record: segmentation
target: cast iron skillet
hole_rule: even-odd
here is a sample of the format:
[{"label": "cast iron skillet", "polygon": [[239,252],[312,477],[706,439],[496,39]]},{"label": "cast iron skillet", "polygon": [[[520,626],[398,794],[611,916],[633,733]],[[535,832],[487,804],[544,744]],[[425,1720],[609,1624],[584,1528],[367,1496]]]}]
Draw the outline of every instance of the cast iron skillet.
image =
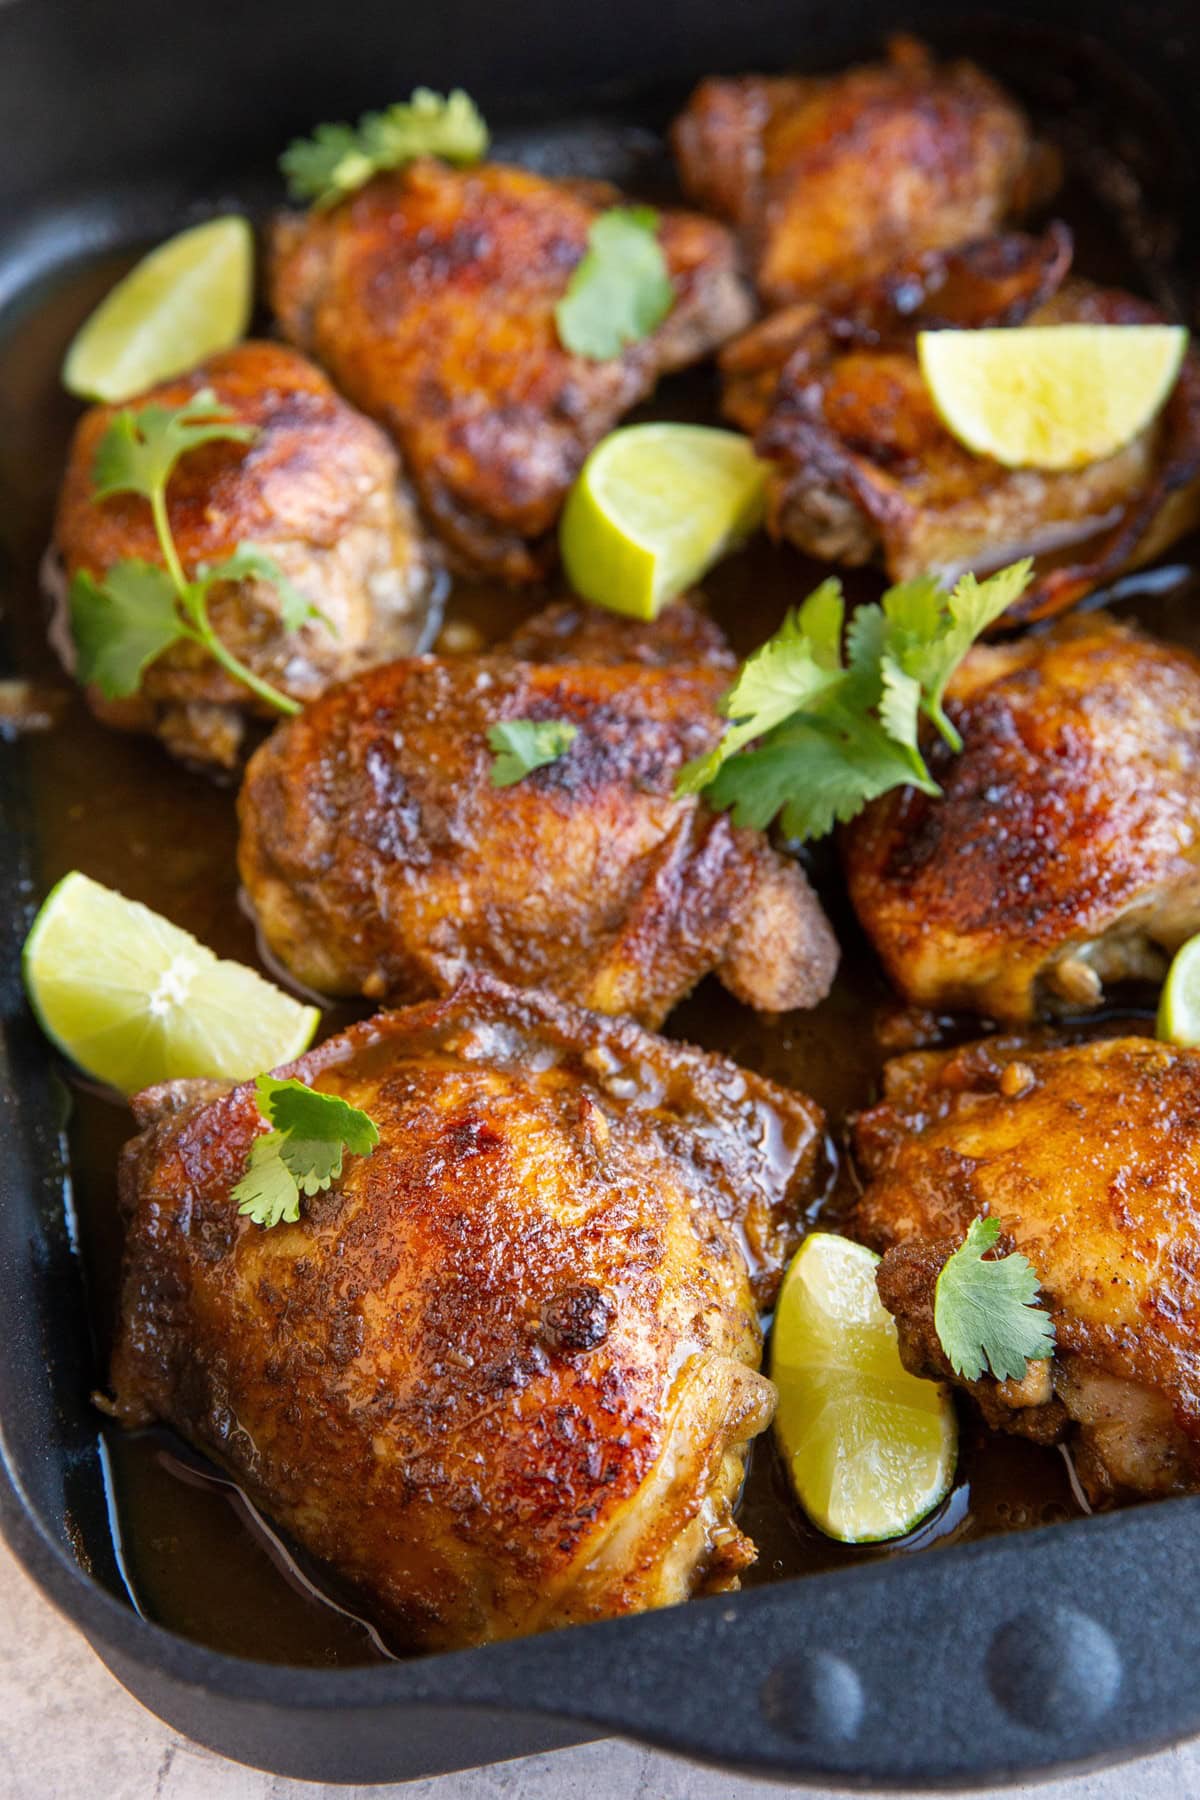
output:
[{"label": "cast iron skillet", "polygon": [[[60,1083],[21,999],[18,952],[39,889],[25,752],[0,746],[0,1331],[0,1526],[24,1565],[140,1700],[202,1744],[287,1775],[359,1783],[425,1775],[615,1732],[748,1771],[852,1785],[963,1786],[1141,1752],[1200,1729],[1200,1586],[1192,1578],[1200,1500],[1182,1500],[695,1602],[674,1610],[489,1648],[379,1666],[319,1670],[250,1662],[207,1650],[140,1617],[128,1601],[89,1392],[98,1379],[75,1246]],[[84,256],[169,232],[189,209],[265,199],[271,158],[291,134],[399,96],[416,83],[465,86],[501,121],[633,106],[652,125],[701,73],[761,67],[837,67],[902,25],[954,48],[962,2],[779,0],[611,0],[582,12],[556,0],[444,1],[340,0],[338,7],[147,0],[0,0],[0,341],[53,289],[56,274]],[[1195,187],[1200,16],[1192,0],[1057,0],[1052,38],[1041,31],[1045,0],[1008,0],[1002,19],[974,21],[970,43],[985,63],[1044,106],[1086,105],[1098,146],[1160,170],[1141,223],[1152,237]],[[17,366],[0,389],[0,579],[9,649],[30,629],[29,532],[15,434],[29,400]],[[1185,316],[1190,244],[1182,238],[1175,261]]]}]

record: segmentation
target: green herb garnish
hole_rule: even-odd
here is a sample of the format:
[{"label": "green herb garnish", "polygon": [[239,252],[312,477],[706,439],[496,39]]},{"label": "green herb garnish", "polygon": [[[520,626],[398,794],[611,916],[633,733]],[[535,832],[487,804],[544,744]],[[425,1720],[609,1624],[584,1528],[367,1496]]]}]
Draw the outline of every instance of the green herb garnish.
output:
[{"label": "green herb garnish", "polygon": [[279,595],[283,628],[291,632],[311,618],[330,622],[290,584],[271,555],[245,542],[220,564],[200,566],[193,581],[185,575],[170,527],[166,499],[169,480],[181,457],[201,445],[214,441],[251,442],[258,432],[221,405],[212,390],[203,389],[176,410],[153,405],[117,413],[99,443],[94,464],[94,499],[99,502],[119,493],[134,493],[149,501],[164,566],[131,559],[113,564],[99,580],[83,570],[74,576],[69,595],[70,623],[77,654],[77,676],[85,684],[95,684],[109,700],[134,694],[148,665],[181,638],[197,643],[240,682],[281,713],[298,714],[299,704],[259,677],[219,640],[209,620],[207,603],[213,585],[255,578],[271,582]]},{"label": "green herb garnish", "polygon": [[490,780],[494,787],[510,787],[536,769],[552,764],[566,752],[578,734],[578,727],[564,720],[539,720],[518,719],[500,722],[488,728],[487,743],[495,757]]},{"label": "green herb garnish", "polygon": [[675,293],[657,234],[658,214],[650,207],[615,208],[602,213],[589,228],[587,250],[571,275],[564,295],[554,310],[560,342],[570,352],[598,361],[614,359],[626,346],[647,337],[671,311]]},{"label": "green herb garnish", "polygon": [[423,87],[415,89],[409,101],[396,103],[384,111],[362,115],[356,127],[346,123],[318,124],[311,138],[295,140],[280,158],[280,166],[292,198],[323,209],[333,205],[382,171],[398,168],[421,156],[434,156],[458,165],[475,164],[485,155],[489,140],[488,128],[473,101],[458,88],[446,97]]},{"label": "green herb garnish", "polygon": [[843,594],[837,579],[826,580],[745,663],[720,708],[731,722],[715,748],[679,771],[676,794],[702,793],[719,810],[732,808],[736,824],[762,828],[779,814],[784,831],[798,840],[819,837],[858,814],[869,801],[898,786],[912,785],[933,796],[939,793],[918,745],[919,717],[927,717],[954,751],[961,750],[961,738],[942,708],[947,681],[977,636],[1018,598],[1029,581],[1032,566],[1027,559],[980,582],[968,573],[947,594],[932,575],[894,586],[875,604],[857,607],[846,630],[846,661],[842,656]]},{"label": "green herb garnish", "polygon": [[1048,1359],[1054,1352],[1055,1330],[1052,1318],[1038,1305],[1039,1280],[1029,1261],[1019,1253],[993,1259],[983,1255],[999,1241],[1001,1227],[996,1217],[977,1217],[971,1224],[963,1244],[950,1256],[938,1276],[935,1292],[934,1323],[940,1343],[955,1373],[969,1382],[978,1380],[986,1367],[997,1380],[1023,1380],[1029,1362]]},{"label": "green herb garnish", "polygon": [[240,1213],[265,1228],[300,1219],[300,1195],[311,1196],[329,1187],[342,1173],[344,1152],[366,1156],[379,1142],[379,1132],[368,1115],[334,1095],[321,1093],[298,1081],[259,1075],[255,1084],[260,1115],[275,1128],[254,1138],[246,1173],[232,1192]]}]

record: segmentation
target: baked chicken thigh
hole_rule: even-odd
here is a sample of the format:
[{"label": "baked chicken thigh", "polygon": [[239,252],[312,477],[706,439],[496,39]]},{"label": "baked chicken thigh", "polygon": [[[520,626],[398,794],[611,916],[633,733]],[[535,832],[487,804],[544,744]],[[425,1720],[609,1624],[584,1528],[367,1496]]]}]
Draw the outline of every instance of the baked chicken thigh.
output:
[{"label": "baked chicken thigh", "polygon": [[[151,390],[133,404],[177,407],[204,388],[257,435],[249,445],[219,441],[192,451],[179,462],[168,489],[169,521],[186,575],[223,560],[246,539],[273,556],[283,573],[326,616],[289,633],[283,629],[278,593],[269,582],[252,578],[213,589],[209,612],[217,634],[253,671],[299,701],[312,698],[337,679],[415,647],[429,594],[430,568],[393,448],[378,427],[344,403],[313,364],[283,345],[248,341]],[[112,725],[157,734],[175,755],[228,768],[237,763],[249,717],[275,715],[195,644],[180,641],[154,660],[130,699],[109,700],[93,688],[87,697],[97,715]],[[162,563],[149,505],[140,497],[121,493],[97,503],[92,494],[96,448],[118,409],[97,406],[84,415],[76,431],[59,503],[54,539],[69,578],[82,569],[97,577],[123,558]]]},{"label": "baked chicken thigh", "polygon": [[885,1254],[877,1275],[880,1297],[897,1320],[903,1361],[919,1375],[956,1380],[937,1337],[933,1313],[936,1276],[977,1215],[991,1214],[1003,1227],[996,1255],[1019,1249],[1032,1263],[1057,1332],[1053,1360],[1029,1363],[1024,1381],[998,1382],[988,1374],[967,1387],[990,1425],[1046,1442],[1067,1438],[1075,1446],[1077,1471],[1092,1501],[1200,1487],[1200,1388],[1195,1377],[1200,1326],[1200,1054],[1137,1037],[1036,1051],[1002,1040],[899,1059],[888,1068],[884,1101],[858,1118],[855,1144],[867,1185],[849,1226],[853,1234]]},{"label": "baked chicken thigh", "polygon": [[1097,1006],[1109,980],[1161,977],[1170,953],[1200,927],[1200,660],[1096,613],[1060,624],[1048,635],[972,650],[951,682],[949,711],[965,741],[961,756],[936,746],[929,765],[944,791],[939,799],[906,787],[875,802],[844,832],[844,859],[852,902],[893,981],[907,999],[925,1007],[972,1010],[1007,1021],[1028,1020],[1047,999],[1061,1008]]},{"label": "baked chicken thigh", "polygon": [[760,291],[768,304],[823,297],[880,275],[899,259],[986,235],[1054,190],[1058,169],[1052,154],[1035,144],[1023,113],[1000,88],[969,61],[938,64],[924,46],[905,36],[891,42],[886,62],[819,77],[708,79],[701,84],[672,130],[684,190],[699,203],[734,224],[742,234]]},{"label": "baked chicken thigh", "polygon": [[429,518],[462,567],[523,583],[544,573],[553,552],[552,531],[563,500],[589,449],[666,374],[705,356],[748,323],[752,309],[729,233],[712,221],[681,212],[663,212],[657,230],[675,292],[673,309],[655,331],[607,362],[568,353],[558,339],[554,311],[587,247],[589,227],[619,196],[601,185],[558,181],[495,163],[464,171],[426,160],[376,180],[333,209],[284,218],[276,228],[269,281],[272,304],[289,339],[314,354],[349,398],[391,430]]},{"label": "baked chicken thigh", "polygon": [[[728,660],[712,627],[674,610],[657,626],[629,630],[627,621],[597,623],[586,609],[556,610],[517,635],[514,648],[550,660],[524,661],[514,654],[401,660],[348,682],[278,729],[250,761],[240,799],[239,872],[268,946],[297,978],[321,992],[410,1000],[449,990],[468,969],[481,969],[520,986],[543,987],[587,1006],[656,1024],[712,969],[735,995],[766,1012],[811,1005],[827,993],[836,966],[837,944],[799,865],[695,800],[672,797],[678,768],[710,746],[722,729],[714,704],[728,681]],[[565,722],[577,732],[565,752],[509,787],[494,787],[488,728],[511,720]]]},{"label": "baked chicken thigh", "polygon": [[821,1117],[816,1106],[723,1060],[545,998],[475,981],[447,1000],[366,1021],[299,1060],[287,1073],[370,1112],[382,1140],[290,1223],[265,1231],[239,1217],[231,1194],[262,1124],[251,1083],[224,1092],[188,1082],[146,1092],[134,1104],[143,1132],[125,1150],[120,1181],[128,1223],[122,1320],[112,1369],[117,1412],[129,1425],[163,1419],[220,1462],[276,1522],[353,1584],[405,1646],[453,1647],[656,1606],[732,1585],[755,1551],[732,1520],[746,1443],[769,1422],[775,1393],[761,1373],[757,1304],[768,1304],[821,1172]]},{"label": "baked chicken thigh", "polygon": [[917,360],[916,337],[921,329],[1080,323],[1162,323],[1163,315],[1139,298],[1070,278],[1071,240],[1064,226],[1054,226],[1039,240],[1015,234],[908,261],[837,307],[796,306],[768,319],[731,346],[723,358],[726,414],[754,436],[757,450],[772,463],[769,527],[815,557],[853,565],[879,560],[894,582],[936,572],[949,584],[968,568],[981,575],[1030,553],[1038,558],[1034,580],[1004,622],[1050,616],[1122,572],[1148,562],[1200,520],[1200,359],[1190,353],[1168,404],[1142,433],[1116,454],[1075,471],[1050,472],[1006,467],[961,445],[941,422]]}]

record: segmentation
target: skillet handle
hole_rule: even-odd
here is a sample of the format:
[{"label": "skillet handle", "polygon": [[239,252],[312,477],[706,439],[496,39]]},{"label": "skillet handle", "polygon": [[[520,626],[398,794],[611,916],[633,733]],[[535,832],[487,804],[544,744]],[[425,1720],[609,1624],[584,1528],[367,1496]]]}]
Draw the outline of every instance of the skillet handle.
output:
[{"label": "skillet handle", "polygon": [[640,1618],[579,1628],[503,1647],[504,1679],[496,1686],[481,1679],[491,1652],[445,1659],[465,1677],[457,1699],[514,1703],[518,1694],[540,1710],[697,1758],[777,1776],[883,1787],[967,1786],[1148,1749],[1200,1730],[1200,1587],[1181,1566],[1180,1545],[1200,1536],[1200,1498],[1180,1500],[707,1599]]}]

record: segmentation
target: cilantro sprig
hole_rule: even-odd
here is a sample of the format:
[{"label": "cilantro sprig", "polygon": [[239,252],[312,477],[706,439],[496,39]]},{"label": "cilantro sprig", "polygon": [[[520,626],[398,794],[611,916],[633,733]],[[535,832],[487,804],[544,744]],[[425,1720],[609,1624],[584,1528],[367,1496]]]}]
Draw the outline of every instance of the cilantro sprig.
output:
[{"label": "cilantro sprig", "polygon": [[474,164],[485,155],[489,140],[488,127],[468,94],[458,89],[445,96],[419,86],[407,101],[394,104],[384,111],[364,114],[355,127],[347,123],[318,124],[311,138],[295,140],[279,159],[292,198],[325,210],[362,186],[378,172],[395,169],[421,156],[434,156],[458,165]]},{"label": "cilantro sprig", "polygon": [[588,249],[572,273],[563,297],[554,309],[559,341],[570,352],[599,362],[617,357],[626,346],[647,337],[666,317],[674,304],[674,290],[657,232],[658,214],[653,208],[643,207],[612,207],[595,219],[588,232]]},{"label": "cilantro sprig", "polygon": [[129,558],[110,566],[101,580],[82,570],[74,575],[69,594],[70,623],[77,654],[77,675],[83,684],[95,684],[108,699],[124,698],[137,690],[147,667],[176,641],[189,640],[203,647],[228,673],[279,712],[299,713],[298,703],[257,675],[220,641],[208,615],[208,599],[215,584],[257,578],[271,583],[279,596],[283,628],[291,632],[311,618],[331,624],[288,580],[271,555],[247,542],[218,564],[200,566],[190,581],[184,571],[170,526],[166,496],[171,477],[182,456],[204,444],[220,440],[248,444],[258,435],[255,427],[241,423],[205,388],[175,410],[151,404],[136,411],[127,408],[116,414],[99,443],[93,467],[93,497],[96,503],[125,492],[148,500],[163,561],[162,565]]},{"label": "cilantro sprig", "polygon": [[548,766],[564,755],[578,734],[578,727],[565,720],[538,720],[518,719],[500,722],[488,728],[487,741],[494,758],[491,774],[491,785],[499,788],[513,785],[537,768]]},{"label": "cilantro sprig", "polygon": [[1018,598],[1030,580],[1031,564],[1026,559],[980,582],[968,573],[947,594],[932,575],[891,587],[879,603],[856,608],[845,631],[845,658],[842,647],[845,604],[839,581],[827,579],[744,664],[720,708],[730,722],[717,746],[679,771],[676,794],[704,793],[716,810],[732,809],[736,824],[764,828],[778,815],[787,835],[800,840],[819,837],[855,816],[870,801],[897,786],[912,785],[933,796],[941,792],[928,769],[918,739],[923,715],[956,753],[963,744],[943,707],[949,679],[977,636]]},{"label": "cilantro sprig", "polygon": [[299,1220],[301,1195],[311,1196],[328,1188],[341,1175],[345,1152],[366,1156],[379,1142],[379,1132],[368,1115],[336,1096],[317,1091],[296,1080],[263,1075],[255,1081],[259,1113],[274,1129],[256,1136],[251,1147],[247,1171],[232,1193],[240,1213],[265,1228]]},{"label": "cilantro sprig", "polygon": [[934,1324],[940,1343],[955,1373],[967,1381],[977,1381],[986,1369],[998,1380],[1023,1380],[1029,1362],[1049,1359],[1055,1348],[1054,1320],[1039,1306],[1039,1279],[1027,1258],[1017,1252],[997,1259],[986,1256],[999,1240],[1001,1230],[998,1218],[980,1216],[972,1221],[963,1244],[950,1256],[938,1276],[935,1292]]}]

